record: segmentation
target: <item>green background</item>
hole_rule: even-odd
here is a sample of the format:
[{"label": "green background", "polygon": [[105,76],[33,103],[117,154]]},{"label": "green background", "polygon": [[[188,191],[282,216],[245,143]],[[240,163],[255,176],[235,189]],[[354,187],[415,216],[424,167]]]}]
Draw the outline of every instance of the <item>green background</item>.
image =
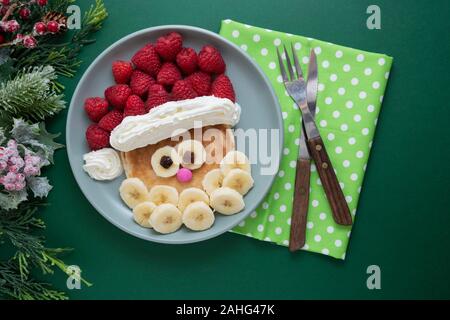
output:
[{"label": "green background", "polygon": [[[65,81],[68,101],[80,77],[93,59],[112,43],[130,33],[146,27],[168,24],[192,25],[218,32],[221,20],[228,18],[253,25],[311,37],[365,50],[385,53],[395,58],[380,117],[346,261],[340,261],[321,255],[304,252],[290,254],[286,248],[229,233],[202,243],[179,246],[162,245],[143,241],[121,231],[106,221],[84,198],[74,179],[64,150],[57,153],[56,164],[46,172],[55,187],[49,198],[51,206],[42,213],[49,226],[46,231],[49,246],[66,246],[75,248],[74,252],[65,257],[66,263],[79,265],[83,270],[83,276],[94,283],[93,287],[70,291],[71,299],[151,299],[244,298],[253,299],[356,298],[369,299],[392,298],[450,298],[450,231],[450,203],[448,193],[450,94],[450,41],[450,1],[387,1],[343,0],[337,1],[315,0],[295,1],[239,0],[143,1],[105,0],[110,16],[97,36],[97,43],[84,49],[81,57],[84,61],[76,78]],[[368,30],[366,26],[366,9],[372,3],[381,7],[382,30]],[[366,268],[373,263],[381,268],[381,290],[368,290],[366,286]],[[66,110],[49,123],[49,130],[65,132]],[[47,279],[60,289],[65,289],[66,276],[60,272]],[[84,10],[92,1],[78,1]]]}]

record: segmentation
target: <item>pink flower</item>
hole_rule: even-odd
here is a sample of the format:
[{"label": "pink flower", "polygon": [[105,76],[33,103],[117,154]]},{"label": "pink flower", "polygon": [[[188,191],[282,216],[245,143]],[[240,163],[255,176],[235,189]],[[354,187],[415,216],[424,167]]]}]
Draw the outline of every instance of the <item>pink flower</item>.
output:
[{"label": "pink flower", "polygon": [[2,160],[0,160],[0,171],[2,171],[6,169],[7,167],[7,162]]},{"label": "pink flower", "polygon": [[4,31],[12,33],[18,31],[20,28],[20,24],[15,20],[10,20],[3,23],[2,26],[4,30]]},{"label": "pink flower", "polygon": [[31,36],[28,35],[23,38],[23,43],[24,47],[31,49],[36,48],[37,44],[37,40],[32,36]]}]

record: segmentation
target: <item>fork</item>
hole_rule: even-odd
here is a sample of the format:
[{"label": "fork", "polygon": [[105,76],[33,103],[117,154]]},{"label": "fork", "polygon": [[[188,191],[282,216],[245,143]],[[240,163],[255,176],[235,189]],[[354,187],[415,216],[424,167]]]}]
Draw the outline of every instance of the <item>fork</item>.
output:
[{"label": "fork", "polygon": [[308,107],[306,93],[306,83],[303,77],[299,63],[294,50],[293,51],[295,70],[295,75],[289,56],[285,47],[284,50],[287,67],[287,71],[277,49],[281,74],[285,87],[290,96],[296,103],[301,111],[303,124],[310,153],[315,163],[325,192],[332,211],[334,220],[338,224],[348,226],[352,224],[352,218],[344,195],[341,189],[333,167],[318,129],[315,123],[313,115]]}]

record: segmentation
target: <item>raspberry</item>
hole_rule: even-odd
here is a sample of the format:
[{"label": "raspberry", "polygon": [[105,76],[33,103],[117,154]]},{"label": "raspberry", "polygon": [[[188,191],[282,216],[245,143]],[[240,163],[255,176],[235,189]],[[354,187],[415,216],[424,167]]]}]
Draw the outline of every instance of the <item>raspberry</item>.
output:
[{"label": "raspberry", "polygon": [[210,45],[205,45],[201,50],[198,56],[198,64],[201,70],[208,73],[221,74],[225,72],[226,66],[224,61],[219,51],[214,47]]},{"label": "raspberry", "polygon": [[133,72],[133,68],[130,62],[122,61],[115,61],[112,66],[112,70],[115,81],[118,84],[128,84],[130,80],[131,76]]},{"label": "raspberry", "polygon": [[89,146],[91,150],[97,150],[105,148],[109,146],[109,139],[110,133],[102,129],[97,125],[96,124],[92,124],[87,128],[86,133],[86,138]]},{"label": "raspberry", "polygon": [[174,100],[180,100],[191,99],[197,97],[197,94],[188,80],[178,80],[174,85],[172,91],[172,96]]},{"label": "raspberry", "polygon": [[158,84],[155,84],[149,87],[148,98],[145,105],[146,105],[146,110],[147,112],[152,108],[159,105],[163,104],[169,101],[169,95],[162,85]]},{"label": "raspberry", "polygon": [[181,79],[181,74],[175,64],[168,62],[163,64],[160,71],[157,76],[157,83],[163,85],[168,86],[172,86],[176,81]]},{"label": "raspberry", "polygon": [[135,71],[134,71],[131,77],[130,86],[133,94],[140,96],[145,98],[146,95],[150,86],[155,83],[155,80],[149,75],[141,71],[137,70]]},{"label": "raspberry", "polygon": [[99,121],[98,126],[104,130],[109,132],[111,131],[121,123],[123,119],[123,113],[117,110],[113,110],[108,113]]},{"label": "raspberry", "polygon": [[130,116],[141,115],[146,113],[146,108],[144,103],[140,97],[136,95],[131,95],[127,100],[125,107],[123,116],[125,117]]},{"label": "raspberry", "polygon": [[109,106],[108,101],[102,98],[98,97],[94,97],[86,99],[84,106],[84,108],[88,116],[92,121],[97,122],[107,113],[108,113],[108,108]]},{"label": "raspberry", "polygon": [[136,68],[152,76],[156,76],[159,71],[161,67],[161,63],[158,55],[153,45],[149,44],[142,48],[132,57],[132,61]]},{"label": "raspberry", "polygon": [[226,75],[222,74],[216,78],[212,84],[211,93],[215,96],[221,98],[227,98],[232,101],[235,102],[235,93],[233,87],[233,86],[230,80]]},{"label": "raspberry", "polygon": [[180,34],[175,32],[171,32],[157,39],[155,46],[156,51],[164,61],[174,61],[177,55],[182,48],[182,42],[183,40]]},{"label": "raspberry", "polygon": [[206,96],[210,94],[211,88],[211,76],[208,74],[200,71],[200,72],[193,73],[193,74],[186,78],[189,81],[193,88],[199,96]]},{"label": "raspberry", "polygon": [[187,75],[191,74],[196,71],[198,62],[198,59],[197,54],[194,49],[190,48],[183,48],[178,54],[176,58],[176,62],[178,66],[182,71],[183,73]]},{"label": "raspberry", "polygon": [[120,84],[120,85],[111,86],[105,90],[105,96],[109,103],[114,107],[118,109],[122,110],[128,98],[132,93],[130,87],[127,85]]}]

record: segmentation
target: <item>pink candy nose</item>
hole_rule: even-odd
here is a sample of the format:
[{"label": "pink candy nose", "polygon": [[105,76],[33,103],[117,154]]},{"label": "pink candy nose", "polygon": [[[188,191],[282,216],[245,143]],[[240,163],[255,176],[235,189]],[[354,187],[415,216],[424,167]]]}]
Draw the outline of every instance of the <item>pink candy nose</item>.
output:
[{"label": "pink candy nose", "polygon": [[188,182],[192,180],[192,175],[193,177],[192,171],[186,168],[182,168],[178,170],[177,175],[177,180],[182,183],[184,183]]}]

